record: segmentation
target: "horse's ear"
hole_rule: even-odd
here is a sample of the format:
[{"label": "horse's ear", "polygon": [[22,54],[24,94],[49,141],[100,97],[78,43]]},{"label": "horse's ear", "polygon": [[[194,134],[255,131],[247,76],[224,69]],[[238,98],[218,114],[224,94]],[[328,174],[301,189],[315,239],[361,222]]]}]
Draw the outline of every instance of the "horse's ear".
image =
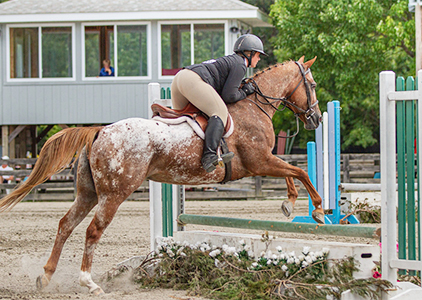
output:
[{"label": "horse's ear", "polygon": [[303,56],[297,61],[302,64],[304,63],[304,60],[305,56]]},{"label": "horse's ear", "polygon": [[317,57],[316,55],[314,58],[310,60],[303,64],[307,67],[310,68],[313,64],[315,61]]}]

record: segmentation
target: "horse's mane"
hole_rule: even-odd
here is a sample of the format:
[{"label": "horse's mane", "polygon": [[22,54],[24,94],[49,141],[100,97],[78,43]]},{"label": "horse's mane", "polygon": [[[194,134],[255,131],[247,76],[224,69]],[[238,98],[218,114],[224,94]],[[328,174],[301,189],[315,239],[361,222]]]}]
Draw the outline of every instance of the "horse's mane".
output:
[{"label": "horse's mane", "polygon": [[278,63],[274,65],[272,65],[262,70],[256,72],[252,77],[253,78],[255,78],[264,73],[267,71],[271,70],[273,68],[285,65],[286,64],[292,62],[292,60],[287,60],[289,61],[285,61],[281,63]]}]

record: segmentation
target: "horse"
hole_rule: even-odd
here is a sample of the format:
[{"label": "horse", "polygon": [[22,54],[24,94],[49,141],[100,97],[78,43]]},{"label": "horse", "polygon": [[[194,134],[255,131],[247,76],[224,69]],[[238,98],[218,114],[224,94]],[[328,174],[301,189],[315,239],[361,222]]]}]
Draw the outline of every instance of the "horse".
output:
[{"label": "horse", "polygon": [[[225,176],[225,170],[221,167],[207,174],[201,165],[203,142],[186,123],[174,127],[152,119],[130,118],[105,126],[67,128],[57,133],[46,142],[28,179],[20,185],[11,193],[0,200],[0,213],[9,210],[18,203],[36,186],[70,165],[76,158],[78,162],[77,175],[77,192],[75,200],[68,212],[60,221],[52,252],[44,268],[44,273],[37,277],[36,284],[39,289],[46,287],[54,274],[65,242],[75,228],[96,205],[97,207],[94,216],[86,231],[85,245],[79,278],[79,284],[88,288],[90,293],[97,295],[104,294],[103,289],[92,280],[91,274],[94,251],[104,231],[112,220],[120,204],[147,179],[174,184],[187,184],[192,185],[221,182]],[[229,148],[235,155],[232,161],[232,171],[231,180],[252,176],[286,177],[288,199],[283,202],[282,212],[288,216],[292,211],[298,194],[293,182],[294,177],[303,183],[311,197],[314,207],[313,218],[323,224],[324,212],[321,206],[321,199],[306,173],[298,167],[292,166],[272,154],[275,142],[275,137],[271,118],[278,109],[287,107],[303,122],[306,129],[313,130],[320,124],[321,114],[315,92],[316,84],[309,69],[317,58],[305,62],[303,57],[297,61],[289,61],[282,64],[277,64],[257,73],[249,79],[255,86],[256,92],[244,99],[228,106],[235,128],[232,134],[226,141]]]}]

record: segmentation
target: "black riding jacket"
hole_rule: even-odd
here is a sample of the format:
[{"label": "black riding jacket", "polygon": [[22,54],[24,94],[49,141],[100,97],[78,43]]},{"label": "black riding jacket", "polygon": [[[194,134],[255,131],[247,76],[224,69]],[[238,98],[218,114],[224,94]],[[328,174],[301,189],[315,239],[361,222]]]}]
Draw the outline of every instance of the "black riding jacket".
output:
[{"label": "black riding jacket", "polygon": [[209,60],[202,63],[184,67],[193,71],[199,75],[204,81],[212,86],[222,98],[225,103],[233,103],[245,98],[247,94],[241,89],[239,90],[240,84],[246,73],[246,67],[244,58],[236,54],[226,56]]}]

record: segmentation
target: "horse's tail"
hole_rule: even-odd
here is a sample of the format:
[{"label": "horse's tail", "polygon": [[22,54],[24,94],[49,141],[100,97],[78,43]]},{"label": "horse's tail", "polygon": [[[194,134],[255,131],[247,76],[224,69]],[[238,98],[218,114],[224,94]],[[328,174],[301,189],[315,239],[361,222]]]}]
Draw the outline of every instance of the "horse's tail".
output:
[{"label": "horse's tail", "polygon": [[57,133],[47,140],[41,151],[33,170],[27,180],[21,184],[8,195],[0,200],[0,213],[11,209],[17,204],[36,186],[46,181],[53,175],[69,166],[73,158],[77,159],[86,145],[88,154],[98,133],[103,127],[77,127],[75,128],[67,128]]}]

